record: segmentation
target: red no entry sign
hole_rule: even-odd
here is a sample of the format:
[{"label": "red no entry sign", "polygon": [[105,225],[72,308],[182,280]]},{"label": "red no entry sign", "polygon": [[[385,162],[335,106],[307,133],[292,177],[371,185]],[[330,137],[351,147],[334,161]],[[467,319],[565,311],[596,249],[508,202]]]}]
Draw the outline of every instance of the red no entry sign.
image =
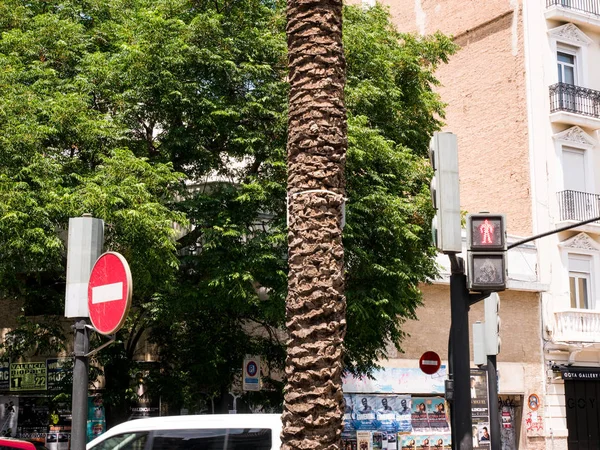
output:
[{"label": "red no entry sign", "polygon": [[432,351],[426,351],[421,357],[419,361],[419,366],[422,371],[426,374],[431,375],[437,372],[441,366],[441,360],[438,354]]},{"label": "red no entry sign", "polygon": [[99,333],[107,335],[115,333],[122,327],[126,319],[131,304],[132,290],[132,279],[130,270],[127,262],[123,256],[115,252],[106,252],[99,257],[91,271],[88,287],[88,301],[89,315],[93,326]]}]

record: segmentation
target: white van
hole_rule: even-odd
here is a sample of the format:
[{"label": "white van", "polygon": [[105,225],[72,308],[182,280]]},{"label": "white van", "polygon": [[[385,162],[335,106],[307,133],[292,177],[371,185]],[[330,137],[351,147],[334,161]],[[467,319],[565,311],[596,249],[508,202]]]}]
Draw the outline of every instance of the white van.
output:
[{"label": "white van", "polygon": [[281,418],[280,414],[232,414],[230,415],[191,415],[160,417],[137,419],[122,423],[110,429],[87,444],[86,450],[254,450],[280,449]]}]

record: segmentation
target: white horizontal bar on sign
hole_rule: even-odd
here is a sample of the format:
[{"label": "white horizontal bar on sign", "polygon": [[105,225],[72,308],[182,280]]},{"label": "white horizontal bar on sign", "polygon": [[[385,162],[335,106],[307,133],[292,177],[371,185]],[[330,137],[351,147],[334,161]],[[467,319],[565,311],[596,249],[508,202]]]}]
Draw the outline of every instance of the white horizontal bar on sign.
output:
[{"label": "white horizontal bar on sign", "polygon": [[422,364],[425,365],[430,365],[435,366],[439,364],[439,362],[434,360],[423,360]]},{"label": "white horizontal bar on sign", "polygon": [[122,291],[123,287],[123,282],[114,283],[93,287],[92,290],[92,304],[96,304],[101,303],[119,300],[123,300],[123,295]]}]

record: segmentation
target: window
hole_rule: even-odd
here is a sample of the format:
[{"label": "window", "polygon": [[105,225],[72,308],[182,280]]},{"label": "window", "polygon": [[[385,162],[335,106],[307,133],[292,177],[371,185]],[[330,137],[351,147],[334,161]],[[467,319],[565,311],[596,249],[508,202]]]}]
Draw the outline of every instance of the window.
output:
[{"label": "window", "polygon": [[558,82],[574,85],[576,84],[575,69],[575,55],[561,51],[558,51],[557,54],[558,78]]},{"label": "window", "polygon": [[127,433],[111,437],[101,442],[93,447],[93,450],[143,450],[145,446],[147,438],[147,432],[141,433]]},{"label": "window", "polygon": [[189,429],[187,430],[165,430],[155,431],[153,434],[152,450],[267,450],[272,449],[272,440],[271,429]]},{"label": "window", "polygon": [[592,308],[591,301],[591,257],[584,255],[575,255],[571,254],[569,257],[569,276],[570,296],[571,308],[580,309],[588,309]]}]

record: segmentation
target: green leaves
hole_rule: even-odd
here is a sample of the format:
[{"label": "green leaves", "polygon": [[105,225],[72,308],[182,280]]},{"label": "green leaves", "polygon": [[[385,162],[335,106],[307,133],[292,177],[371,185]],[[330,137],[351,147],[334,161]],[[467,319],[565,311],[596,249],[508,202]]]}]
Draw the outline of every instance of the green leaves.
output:
[{"label": "green leaves", "polygon": [[[284,2],[257,0],[194,2],[186,0],[111,0],[23,2],[6,0],[0,4],[0,278],[0,292],[21,302],[27,315],[62,316],[66,254],[64,240],[69,218],[88,213],[105,220],[106,249],[122,252],[131,264],[134,282],[134,309],[116,345],[98,355],[108,377],[124,377],[107,384],[116,405],[130,397],[129,375],[140,369],[132,361],[142,335],[158,345],[160,363],[147,379],[169,404],[199,410],[212,397],[225,395],[238,376],[244,354],[263,354],[266,367],[265,382],[278,391],[276,397],[248,398],[248,402],[276,402],[282,385],[276,379],[285,357],[284,310],[287,286],[286,167],[287,98]],[[403,320],[413,317],[420,300],[418,285],[436,275],[430,240],[429,168],[425,160],[430,134],[440,127],[444,105],[432,88],[437,84],[433,71],[455,51],[452,41],[440,34],[424,38],[396,32],[390,24],[389,12],[379,5],[368,9],[352,6],[345,7],[344,41],[347,63],[346,96],[349,132],[345,242],[348,313],[346,366],[351,372],[371,371],[390,343],[401,346]],[[22,322],[5,343],[17,355],[37,350],[25,342],[44,333],[34,327],[36,319]]]}]

